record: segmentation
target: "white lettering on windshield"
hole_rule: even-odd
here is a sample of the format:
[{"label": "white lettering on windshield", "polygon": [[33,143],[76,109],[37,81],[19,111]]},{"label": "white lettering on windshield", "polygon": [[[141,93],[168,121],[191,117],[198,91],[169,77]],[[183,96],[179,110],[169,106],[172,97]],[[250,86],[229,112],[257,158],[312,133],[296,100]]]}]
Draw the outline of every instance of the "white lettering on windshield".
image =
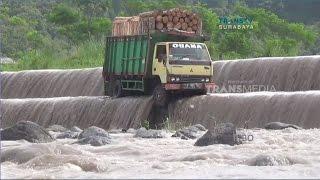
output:
[{"label": "white lettering on windshield", "polygon": [[175,48],[191,48],[202,49],[202,46],[199,44],[186,44],[180,43],[178,44],[172,44],[172,47]]}]

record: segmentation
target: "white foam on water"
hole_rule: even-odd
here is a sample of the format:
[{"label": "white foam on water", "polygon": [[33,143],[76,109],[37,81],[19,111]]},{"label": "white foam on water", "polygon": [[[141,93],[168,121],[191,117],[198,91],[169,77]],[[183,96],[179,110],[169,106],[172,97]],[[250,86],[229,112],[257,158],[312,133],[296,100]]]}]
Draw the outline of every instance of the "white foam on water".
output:
[{"label": "white foam on water", "polygon": [[58,140],[52,143],[32,144],[25,141],[1,141],[2,149],[1,178],[8,178],[320,178],[320,156],[320,129],[297,130],[289,128],[282,130],[241,130],[245,133],[253,135],[254,139],[238,146],[220,145],[214,145],[203,147],[192,146],[196,140],[184,140],[177,138],[171,138],[169,132],[167,138],[159,139],[150,139],[134,138],[133,134],[125,133],[111,134],[113,140],[112,144],[96,147],[85,145],[72,144],[75,140],[68,139]]}]

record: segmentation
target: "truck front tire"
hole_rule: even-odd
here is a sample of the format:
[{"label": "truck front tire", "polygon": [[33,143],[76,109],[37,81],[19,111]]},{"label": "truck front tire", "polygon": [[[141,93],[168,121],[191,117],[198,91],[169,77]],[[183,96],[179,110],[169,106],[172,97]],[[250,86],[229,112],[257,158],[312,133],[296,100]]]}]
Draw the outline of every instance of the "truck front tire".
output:
[{"label": "truck front tire", "polygon": [[154,88],[153,93],[153,98],[155,105],[160,106],[162,106],[166,105],[168,97],[168,95],[166,91],[162,85],[160,84],[159,84]]}]

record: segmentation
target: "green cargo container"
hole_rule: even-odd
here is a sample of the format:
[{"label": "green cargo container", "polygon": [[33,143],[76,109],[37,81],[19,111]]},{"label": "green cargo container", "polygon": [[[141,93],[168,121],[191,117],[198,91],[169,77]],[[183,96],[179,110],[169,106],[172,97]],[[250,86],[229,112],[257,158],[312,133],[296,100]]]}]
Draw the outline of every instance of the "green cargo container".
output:
[{"label": "green cargo container", "polygon": [[148,45],[148,36],[126,36],[124,37],[108,37],[106,41],[106,49],[105,64],[104,66],[105,70],[109,76],[116,75],[143,75],[145,71],[145,63],[147,55]]}]

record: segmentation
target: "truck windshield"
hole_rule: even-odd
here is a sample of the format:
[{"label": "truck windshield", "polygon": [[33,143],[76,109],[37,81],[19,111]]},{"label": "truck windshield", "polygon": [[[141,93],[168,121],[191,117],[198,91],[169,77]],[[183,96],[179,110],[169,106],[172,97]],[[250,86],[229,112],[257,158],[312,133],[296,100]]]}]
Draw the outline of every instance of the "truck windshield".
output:
[{"label": "truck windshield", "polygon": [[173,43],[169,44],[169,60],[172,61],[179,61],[184,60],[189,61],[187,60],[196,61],[210,61],[210,59],[206,46],[202,44],[196,43]]}]

